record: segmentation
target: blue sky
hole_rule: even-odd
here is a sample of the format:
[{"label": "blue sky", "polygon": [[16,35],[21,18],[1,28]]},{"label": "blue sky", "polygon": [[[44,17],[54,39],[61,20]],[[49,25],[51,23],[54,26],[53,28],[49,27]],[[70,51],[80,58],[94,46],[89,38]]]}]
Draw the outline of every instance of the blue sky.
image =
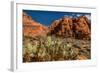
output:
[{"label": "blue sky", "polygon": [[91,19],[91,14],[90,13],[86,13],[72,12],[63,12],[49,11],[43,11],[29,10],[24,10],[22,11],[28,14],[28,15],[32,17],[32,19],[46,26],[49,26],[53,21],[61,18],[65,16],[75,18],[76,17],[80,17],[78,16],[84,15],[88,17],[88,19],[92,20]]}]

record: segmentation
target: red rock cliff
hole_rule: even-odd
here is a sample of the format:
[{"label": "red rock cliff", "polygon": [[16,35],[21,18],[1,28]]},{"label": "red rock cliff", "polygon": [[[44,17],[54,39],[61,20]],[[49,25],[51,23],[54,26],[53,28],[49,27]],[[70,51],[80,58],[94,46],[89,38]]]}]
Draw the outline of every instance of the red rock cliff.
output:
[{"label": "red rock cliff", "polygon": [[33,20],[32,19],[32,18],[25,13],[23,13],[23,35],[26,36],[30,37],[43,36],[47,35],[48,31],[48,28],[45,26],[44,26],[41,24]]}]

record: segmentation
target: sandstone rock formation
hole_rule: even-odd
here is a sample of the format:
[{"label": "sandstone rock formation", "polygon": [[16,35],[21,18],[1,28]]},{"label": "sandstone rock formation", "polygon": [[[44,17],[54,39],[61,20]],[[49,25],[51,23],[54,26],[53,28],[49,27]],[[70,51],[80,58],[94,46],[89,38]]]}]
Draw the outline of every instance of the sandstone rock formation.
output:
[{"label": "sandstone rock formation", "polygon": [[75,19],[74,18],[73,25],[73,29],[76,37],[82,39],[90,39],[91,30],[90,25],[88,22],[90,21],[86,18],[88,17],[82,16],[81,16],[79,17]]},{"label": "sandstone rock formation", "polygon": [[64,17],[60,19],[55,21],[51,24],[50,28],[51,32],[50,30],[51,34],[54,34],[58,36],[69,37],[71,37],[79,39],[90,39],[91,31],[91,26],[87,17],[83,16],[79,16],[81,17],[74,18]]},{"label": "sandstone rock formation", "polygon": [[49,29],[45,26],[44,26],[41,24],[33,20],[32,19],[32,18],[25,13],[23,13],[23,35],[26,36],[30,37],[43,36],[47,35]]},{"label": "sandstone rock formation", "polygon": [[54,34],[58,36],[69,37],[73,36],[72,35],[72,32],[73,22],[71,18],[67,17],[62,17],[64,18],[54,21],[50,27],[51,30],[51,34]]},{"label": "sandstone rock formation", "polygon": [[33,37],[40,36],[44,36],[49,35],[47,34],[54,35],[64,37],[66,38],[69,37],[80,39],[88,39],[92,38],[90,37],[91,33],[91,24],[87,17],[85,16],[75,17],[77,18],[64,17],[57,20],[53,20],[55,21],[49,26],[49,28],[33,20],[30,16],[23,12],[23,34],[24,36]]}]

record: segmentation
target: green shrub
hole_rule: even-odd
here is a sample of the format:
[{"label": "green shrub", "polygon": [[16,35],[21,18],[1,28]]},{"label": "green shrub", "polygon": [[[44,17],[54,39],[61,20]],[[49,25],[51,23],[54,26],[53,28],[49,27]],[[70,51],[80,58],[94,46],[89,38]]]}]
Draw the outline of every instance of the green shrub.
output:
[{"label": "green shrub", "polygon": [[[76,57],[80,54],[84,55],[85,56],[89,59],[90,59],[90,50],[86,51],[88,50],[84,50],[83,52],[81,45],[83,44],[81,44],[81,40],[79,40],[79,43],[77,39],[75,42],[75,38],[73,42],[72,39],[70,42],[68,39],[59,37],[51,36],[47,36],[45,37],[37,37],[37,39],[28,38],[24,38],[23,43],[23,60],[26,60],[23,62],[27,62],[42,61],[51,61],[66,60],[76,60]],[[88,42],[87,46],[90,45]]]}]

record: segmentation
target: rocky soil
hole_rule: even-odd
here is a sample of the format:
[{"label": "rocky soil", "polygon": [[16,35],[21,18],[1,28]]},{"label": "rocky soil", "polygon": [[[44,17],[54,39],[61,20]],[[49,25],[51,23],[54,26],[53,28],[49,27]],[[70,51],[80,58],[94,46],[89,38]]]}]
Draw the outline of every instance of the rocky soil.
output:
[{"label": "rocky soil", "polygon": [[34,38],[36,39],[26,37],[23,41],[24,41],[23,46],[23,62],[36,62],[51,61],[55,61],[70,60],[86,60],[91,59],[91,42],[87,40],[82,40],[70,38],[59,38],[58,36],[58,38],[54,36],[48,36],[46,37],[42,37]]}]

